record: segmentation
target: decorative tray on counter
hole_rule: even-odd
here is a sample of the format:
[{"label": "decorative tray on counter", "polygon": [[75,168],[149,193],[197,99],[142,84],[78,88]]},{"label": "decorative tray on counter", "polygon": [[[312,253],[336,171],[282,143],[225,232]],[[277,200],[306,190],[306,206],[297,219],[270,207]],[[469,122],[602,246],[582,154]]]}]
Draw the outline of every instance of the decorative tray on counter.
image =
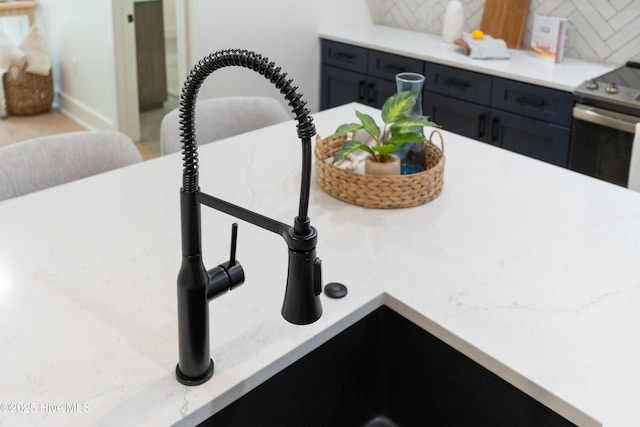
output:
[{"label": "decorative tray on counter", "polygon": [[[323,190],[333,197],[349,203],[368,208],[402,208],[418,206],[433,200],[441,193],[443,184],[445,159],[442,135],[437,131],[433,131],[430,136],[425,142],[425,153],[427,170],[412,174],[388,176],[379,176],[356,173],[336,166],[326,159],[333,156],[343,144],[346,136],[332,136],[322,139],[318,135],[315,148],[316,166],[316,179]],[[432,141],[435,133],[439,136],[441,148],[437,147]]]}]

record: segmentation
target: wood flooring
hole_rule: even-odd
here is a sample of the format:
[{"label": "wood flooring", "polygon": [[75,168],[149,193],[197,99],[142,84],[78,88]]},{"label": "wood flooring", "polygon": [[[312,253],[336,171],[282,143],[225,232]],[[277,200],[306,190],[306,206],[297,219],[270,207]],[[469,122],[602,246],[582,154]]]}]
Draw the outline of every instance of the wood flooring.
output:
[{"label": "wood flooring", "polygon": [[29,116],[9,116],[0,120],[0,146],[10,145],[9,144],[26,140],[42,136],[61,133],[86,130],[86,129],[57,110],[52,110],[48,113]]},{"label": "wood flooring", "polygon": [[[50,112],[31,116],[10,116],[0,119],[0,147],[26,140],[42,136],[61,133],[87,130],[87,129],[56,109],[52,109]],[[152,140],[146,140],[143,135],[140,141],[135,142],[137,147],[141,153],[143,159],[148,160],[159,156],[159,145],[156,135],[160,133],[154,129]],[[148,126],[159,129],[159,123],[149,122]]]}]

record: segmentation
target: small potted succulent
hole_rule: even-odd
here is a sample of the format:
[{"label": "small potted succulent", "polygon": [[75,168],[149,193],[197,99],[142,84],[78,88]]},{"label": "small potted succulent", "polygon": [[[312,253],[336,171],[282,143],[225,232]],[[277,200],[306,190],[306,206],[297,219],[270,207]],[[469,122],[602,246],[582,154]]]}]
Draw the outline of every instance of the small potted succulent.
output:
[{"label": "small potted succulent", "polygon": [[365,174],[386,175],[400,175],[400,159],[393,153],[408,144],[416,143],[423,144],[425,140],[422,130],[424,126],[431,126],[440,127],[435,123],[431,122],[426,116],[411,114],[416,101],[415,93],[410,91],[396,93],[388,98],[383,105],[381,115],[383,123],[382,130],[372,117],[356,110],[355,113],[361,123],[350,123],[339,126],[335,133],[336,136],[350,135],[359,130],[364,130],[371,138],[371,143],[362,142],[347,138],[342,147],[334,154],[333,164],[344,159],[357,150],[362,150],[368,154],[365,163]]}]

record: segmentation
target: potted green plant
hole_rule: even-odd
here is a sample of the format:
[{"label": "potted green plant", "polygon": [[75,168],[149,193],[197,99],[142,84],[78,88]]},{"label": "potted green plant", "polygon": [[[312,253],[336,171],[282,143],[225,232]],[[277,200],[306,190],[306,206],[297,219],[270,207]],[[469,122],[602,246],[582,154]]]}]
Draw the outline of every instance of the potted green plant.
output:
[{"label": "potted green plant", "polygon": [[393,153],[400,149],[407,144],[416,143],[424,143],[425,139],[422,130],[424,126],[431,126],[440,127],[435,123],[431,122],[427,116],[411,114],[416,101],[415,93],[410,91],[396,93],[388,98],[383,105],[381,115],[383,123],[382,130],[370,115],[354,111],[361,123],[350,123],[339,126],[335,133],[336,136],[342,136],[362,129],[370,136],[373,143],[369,144],[348,138],[343,145],[334,155],[333,160],[334,164],[359,149],[365,151],[368,155],[365,161],[365,173],[381,175],[400,175],[400,159]]}]

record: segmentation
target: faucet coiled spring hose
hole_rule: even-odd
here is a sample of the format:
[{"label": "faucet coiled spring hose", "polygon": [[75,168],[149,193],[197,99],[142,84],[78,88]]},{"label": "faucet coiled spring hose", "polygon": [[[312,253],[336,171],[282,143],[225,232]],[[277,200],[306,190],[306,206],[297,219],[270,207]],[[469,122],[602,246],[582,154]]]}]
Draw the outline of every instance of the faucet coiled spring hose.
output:
[{"label": "faucet coiled spring hose", "polygon": [[[302,141],[303,168],[302,173],[298,223],[308,224],[308,208],[310,188],[311,165],[311,139],[315,134],[315,126],[301,94],[296,93],[298,87],[291,85],[293,79],[287,79],[287,74],[267,58],[252,51],[236,49],[217,51],[205,57],[197,64],[192,69],[184,84],[180,98],[179,115],[180,131],[183,153],[183,191],[194,193],[199,191],[197,143],[195,135],[195,111],[197,94],[205,79],[212,73],[221,68],[232,66],[238,66],[250,69],[259,73],[275,85],[288,102],[298,122],[297,126],[298,136]],[[306,233],[308,228],[295,231]]]}]

